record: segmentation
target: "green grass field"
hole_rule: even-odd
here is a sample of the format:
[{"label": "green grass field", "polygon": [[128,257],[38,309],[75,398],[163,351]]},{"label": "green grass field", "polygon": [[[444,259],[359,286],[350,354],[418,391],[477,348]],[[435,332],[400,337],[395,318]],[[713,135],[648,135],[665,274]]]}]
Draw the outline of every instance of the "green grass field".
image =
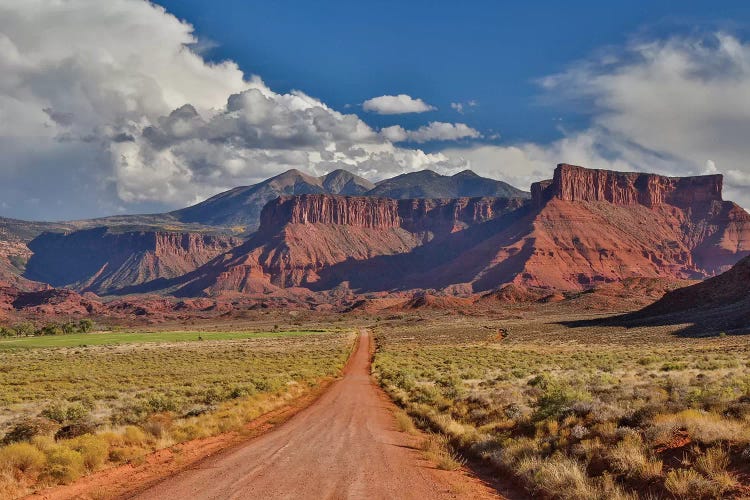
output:
[{"label": "green grass field", "polygon": [[244,331],[226,332],[174,331],[154,332],[128,332],[82,333],[66,335],[13,338],[0,340],[0,350],[66,347],[79,347],[109,345],[150,343],[181,342],[220,340],[228,340],[298,336],[325,333],[321,331],[300,330],[296,331],[255,332]]}]

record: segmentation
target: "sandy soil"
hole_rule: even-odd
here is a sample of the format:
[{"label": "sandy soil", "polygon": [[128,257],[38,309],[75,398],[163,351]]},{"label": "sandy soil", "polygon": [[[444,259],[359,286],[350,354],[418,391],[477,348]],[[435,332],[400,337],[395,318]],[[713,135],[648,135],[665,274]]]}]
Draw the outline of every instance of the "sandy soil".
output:
[{"label": "sandy soil", "polygon": [[280,427],[249,442],[245,445],[209,458],[153,486],[134,498],[143,499],[189,498],[194,499],[255,498],[305,498],[328,499],[359,498],[499,498],[493,490],[464,471],[440,471],[423,459],[416,449],[416,439],[396,430],[390,403],[373,383],[369,374],[369,335],[364,331],[342,379],[334,384],[321,398]]}]

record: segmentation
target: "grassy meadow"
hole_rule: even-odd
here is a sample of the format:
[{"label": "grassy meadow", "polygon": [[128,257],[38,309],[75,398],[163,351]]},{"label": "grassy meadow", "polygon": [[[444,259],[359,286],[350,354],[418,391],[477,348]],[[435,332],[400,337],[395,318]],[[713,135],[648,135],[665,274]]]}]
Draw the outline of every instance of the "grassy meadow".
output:
[{"label": "grassy meadow", "polygon": [[3,340],[0,349],[0,498],[14,497],[46,485],[71,482],[82,475],[108,465],[138,460],[149,452],[185,441],[239,429],[247,422],[305,393],[325,379],[337,376],[348,357],[355,335],[350,331],[295,330],[286,332],[178,332],[82,334]]},{"label": "grassy meadow", "polygon": [[[750,345],[744,337],[678,338],[670,328],[635,330],[567,327],[552,320],[518,319],[496,321],[456,317],[439,320],[423,318],[417,321],[381,321],[375,329],[377,349],[373,371],[383,387],[418,427],[434,432],[432,440],[444,441],[463,456],[487,463],[501,477],[511,477],[534,497],[579,499],[656,498],[747,498],[750,466]],[[446,469],[459,456],[445,457]],[[402,415],[397,417],[401,428],[409,428]]]},{"label": "grassy meadow", "polygon": [[8,350],[59,347],[87,347],[92,346],[143,343],[181,342],[262,338],[284,337],[315,334],[325,332],[325,330],[297,330],[293,331],[252,332],[242,331],[211,332],[197,331],[165,331],[143,332],[102,332],[80,333],[52,336],[37,336],[0,339],[0,351]]}]

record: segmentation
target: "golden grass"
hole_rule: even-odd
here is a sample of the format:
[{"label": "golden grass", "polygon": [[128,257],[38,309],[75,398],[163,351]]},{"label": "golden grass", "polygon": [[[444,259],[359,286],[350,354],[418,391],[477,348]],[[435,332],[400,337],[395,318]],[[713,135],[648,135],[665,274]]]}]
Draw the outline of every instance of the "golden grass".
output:
[{"label": "golden grass", "polygon": [[[732,463],[740,463],[739,453],[750,445],[750,406],[744,397],[750,393],[750,344],[738,338],[678,339],[664,329],[629,331],[614,329],[570,328],[537,320],[508,320],[482,325],[478,318],[447,318],[416,322],[405,319],[376,326],[377,351],[372,369],[380,384],[420,427],[442,434],[462,451],[483,459],[503,473],[515,475],[532,493],[555,498],[634,498],[654,496],[723,496],[738,492],[738,476],[732,470]],[[681,464],[672,455],[682,453],[690,459]],[[501,328],[509,333],[499,341],[494,332]]]}]

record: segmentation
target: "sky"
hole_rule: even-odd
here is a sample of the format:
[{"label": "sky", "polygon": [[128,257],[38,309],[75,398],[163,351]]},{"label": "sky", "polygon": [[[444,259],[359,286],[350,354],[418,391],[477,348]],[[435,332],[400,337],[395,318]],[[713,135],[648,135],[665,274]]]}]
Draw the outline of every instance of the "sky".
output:
[{"label": "sky", "polygon": [[750,13],[749,2],[606,2],[400,1],[356,2],[335,0],[255,2],[235,0],[162,0],[155,4],[139,0],[0,0],[0,216],[42,220],[74,219],[121,213],[158,212],[183,207],[235,186],[252,184],[293,167],[318,175],[341,167],[374,180],[427,168],[449,175],[467,168],[525,189],[534,181],[550,177],[557,162],[590,167],[678,175],[725,174],[725,197],[750,208]]}]

